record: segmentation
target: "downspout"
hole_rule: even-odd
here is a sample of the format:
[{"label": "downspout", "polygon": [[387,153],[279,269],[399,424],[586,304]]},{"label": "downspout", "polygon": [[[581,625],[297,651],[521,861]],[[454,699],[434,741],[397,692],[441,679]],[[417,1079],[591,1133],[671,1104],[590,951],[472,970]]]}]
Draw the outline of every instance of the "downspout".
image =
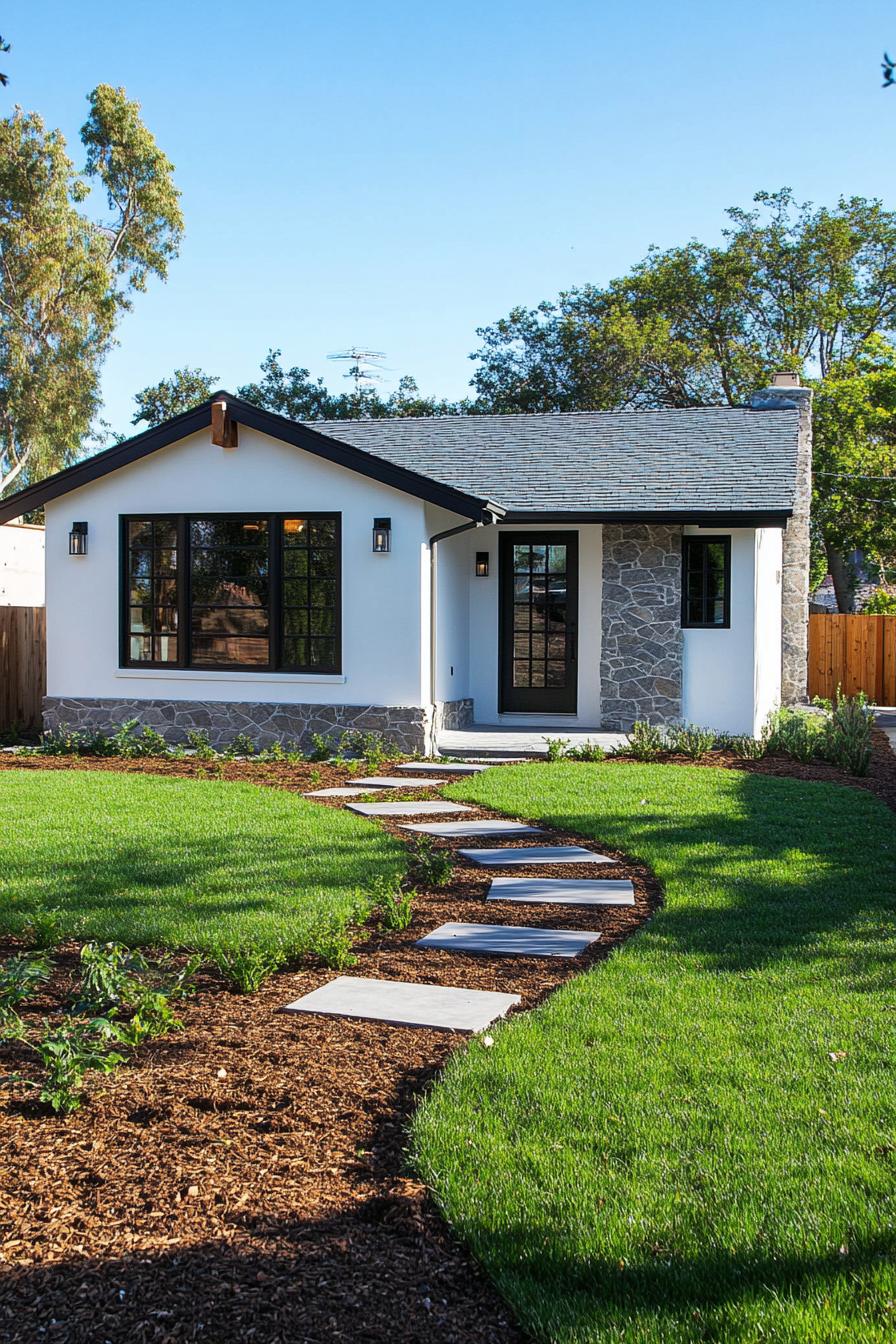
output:
[{"label": "downspout", "polygon": [[438,543],[453,536],[488,525],[494,525],[498,520],[495,512],[491,512],[485,517],[462,524],[435,534],[429,538],[430,571],[430,703],[435,713],[436,695],[437,619],[437,548]]}]

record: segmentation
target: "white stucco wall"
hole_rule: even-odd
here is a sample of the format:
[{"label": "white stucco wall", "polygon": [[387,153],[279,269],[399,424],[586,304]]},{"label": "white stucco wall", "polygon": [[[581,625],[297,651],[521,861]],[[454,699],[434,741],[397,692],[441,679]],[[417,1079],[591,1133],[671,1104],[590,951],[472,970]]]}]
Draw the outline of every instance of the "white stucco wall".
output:
[{"label": "white stucco wall", "polygon": [[[421,501],[241,425],[236,450],[213,446],[207,429],[49,504],[46,509],[48,640],[48,692],[49,696],[237,700],[418,706],[429,703],[428,603],[429,587],[426,512]],[[119,669],[119,518],[122,514],[252,512],[335,511],[342,512],[343,572],[343,672],[340,677],[273,673]],[[372,519],[382,514],[392,518],[392,553],[372,554]],[[88,555],[76,558],[68,556],[68,535],[73,519],[89,522]]]},{"label": "white stucco wall", "polygon": [[755,638],[754,735],[759,735],[771,711],[780,706],[782,697],[782,588],[783,532],[775,527],[756,530],[754,599],[755,603],[754,624]]},{"label": "white stucco wall", "polygon": [[[436,664],[435,697],[436,701],[451,701],[466,698],[469,694],[469,593],[473,562],[468,537],[486,538],[492,528],[473,528],[469,532],[440,541],[435,547],[437,634],[435,645]],[[426,530],[430,537],[449,529],[463,524],[464,520],[442,509],[426,506]]]},{"label": "white stucco wall", "polygon": [[[683,629],[682,713],[685,720],[721,731],[742,734],[757,734],[770,708],[780,701],[781,635],[781,532],[777,529],[713,529],[711,534],[731,537],[731,623],[728,629]],[[686,526],[685,534],[706,536],[708,531]]]},{"label": "white stucco wall", "polygon": [[45,583],[44,578],[44,527],[18,523],[8,523],[0,527],[0,606],[42,606],[44,602]]}]

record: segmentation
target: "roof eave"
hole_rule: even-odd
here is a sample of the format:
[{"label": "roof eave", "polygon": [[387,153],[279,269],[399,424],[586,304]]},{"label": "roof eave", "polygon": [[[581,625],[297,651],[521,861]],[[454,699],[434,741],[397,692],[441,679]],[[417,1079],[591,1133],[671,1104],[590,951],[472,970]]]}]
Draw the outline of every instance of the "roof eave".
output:
[{"label": "roof eave", "polygon": [[285,418],[224,393],[219,393],[198,407],[90,457],[0,501],[0,524],[17,518],[121,468],[137,461],[210,425],[212,401],[227,399],[234,420],[393,488],[477,521],[488,521],[494,514],[504,514],[501,506],[433,480]]},{"label": "roof eave", "polygon": [[785,527],[792,514],[792,508],[774,510],[722,510],[714,509],[694,510],[579,510],[561,511],[508,510],[501,521],[507,524],[585,523],[652,523],[656,524],[740,527]]}]

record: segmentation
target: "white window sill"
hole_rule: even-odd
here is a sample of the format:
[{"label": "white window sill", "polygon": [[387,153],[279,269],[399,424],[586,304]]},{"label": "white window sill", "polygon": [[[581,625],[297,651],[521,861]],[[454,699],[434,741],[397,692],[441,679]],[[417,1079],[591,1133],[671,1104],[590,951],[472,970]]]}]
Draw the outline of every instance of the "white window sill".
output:
[{"label": "white window sill", "polygon": [[257,672],[207,671],[153,668],[118,668],[113,675],[120,679],[159,680],[174,682],[188,682],[253,683],[260,687],[271,684],[346,684],[347,676],[338,674],[298,674]]}]

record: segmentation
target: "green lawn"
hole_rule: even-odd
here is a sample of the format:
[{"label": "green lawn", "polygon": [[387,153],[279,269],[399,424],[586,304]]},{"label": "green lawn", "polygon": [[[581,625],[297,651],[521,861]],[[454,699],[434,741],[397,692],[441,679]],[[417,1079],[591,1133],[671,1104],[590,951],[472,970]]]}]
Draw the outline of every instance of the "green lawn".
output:
[{"label": "green lawn", "polygon": [[666,905],[657,917],[607,962],[571,982],[538,1010],[495,1028],[491,1050],[476,1042],[456,1056],[415,1119],[414,1157],[444,1208],[536,1339],[562,1344],[578,1341],[775,1341],[889,1341],[896,1338],[896,977],[894,928],[896,819],[867,792],[696,767],[541,764],[500,769],[451,787],[451,795],[577,831],[647,860],[665,884]]},{"label": "green lawn", "polygon": [[321,927],[341,926],[366,912],[365,890],[378,875],[403,871],[403,849],[383,832],[350,813],[317,806],[289,793],[246,783],[176,779],[105,771],[0,771],[0,931],[17,933],[39,912],[58,909],[61,930],[82,937],[172,947],[250,946],[305,951]]}]

